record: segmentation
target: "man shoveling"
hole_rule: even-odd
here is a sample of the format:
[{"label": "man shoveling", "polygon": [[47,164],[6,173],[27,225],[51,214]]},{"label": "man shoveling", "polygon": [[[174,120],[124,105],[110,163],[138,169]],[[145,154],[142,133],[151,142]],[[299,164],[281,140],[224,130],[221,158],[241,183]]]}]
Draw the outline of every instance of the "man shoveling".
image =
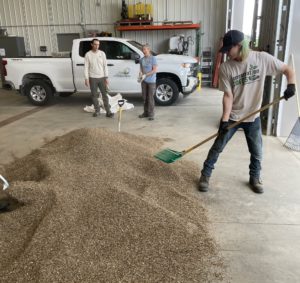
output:
[{"label": "man shoveling", "polygon": [[284,98],[287,100],[295,94],[295,77],[294,72],[291,68],[281,61],[265,52],[258,52],[250,50],[248,41],[244,38],[244,34],[237,30],[231,30],[225,34],[220,52],[227,53],[229,60],[222,64],[220,68],[219,89],[224,92],[223,101],[223,112],[219,127],[219,133],[212,146],[204,163],[199,182],[199,190],[203,192],[207,191],[209,187],[209,182],[214,166],[218,159],[219,155],[223,150],[229,141],[239,128],[243,128],[250,154],[249,176],[250,174],[249,182],[251,189],[256,193],[263,193],[263,188],[261,178],[262,142],[261,123],[259,113],[251,117],[235,127],[228,129],[229,126],[248,114],[257,110],[261,107],[263,95],[265,77],[269,75],[275,75],[281,73],[286,76],[288,83],[287,88],[284,93]]}]

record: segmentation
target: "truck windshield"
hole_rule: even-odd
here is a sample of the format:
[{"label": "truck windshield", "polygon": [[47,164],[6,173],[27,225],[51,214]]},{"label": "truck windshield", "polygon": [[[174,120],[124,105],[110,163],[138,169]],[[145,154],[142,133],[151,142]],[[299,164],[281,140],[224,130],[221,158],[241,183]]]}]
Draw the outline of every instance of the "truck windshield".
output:
[{"label": "truck windshield", "polygon": [[[143,45],[135,41],[128,41],[130,44],[142,51],[142,49]],[[151,51],[152,55],[155,56],[158,54],[152,50]]]}]

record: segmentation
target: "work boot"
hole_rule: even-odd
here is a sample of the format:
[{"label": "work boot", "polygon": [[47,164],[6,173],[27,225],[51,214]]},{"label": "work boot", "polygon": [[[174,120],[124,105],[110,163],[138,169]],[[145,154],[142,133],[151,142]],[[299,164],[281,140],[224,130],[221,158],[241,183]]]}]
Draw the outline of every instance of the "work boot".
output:
[{"label": "work boot", "polygon": [[199,191],[203,192],[207,192],[209,188],[209,179],[211,178],[204,175],[202,173],[201,176],[199,180],[199,184],[198,185]]},{"label": "work boot", "polygon": [[100,111],[96,111],[93,113],[93,117],[97,117],[100,116]]},{"label": "work boot", "polygon": [[262,185],[262,181],[261,179],[256,177],[250,176],[249,183],[251,188],[253,192],[260,194],[264,192],[263,186]]},{"label": "work boot", "polygon": [[106,113],[106,117],[111,118],[115,117],[114,116],[114,113],[110,112],[108,113]]},{"label": "work boot", "polygon": [[142,114],[141,114],[137,117],[142,118],[147,118],[148,116],[148,115],[144,113]]}]

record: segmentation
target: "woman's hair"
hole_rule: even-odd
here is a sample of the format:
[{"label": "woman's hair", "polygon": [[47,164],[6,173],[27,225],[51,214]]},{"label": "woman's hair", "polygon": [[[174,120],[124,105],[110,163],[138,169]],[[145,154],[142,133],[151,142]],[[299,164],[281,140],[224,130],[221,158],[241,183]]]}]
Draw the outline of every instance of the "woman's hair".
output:
[{"label": "woman's hair", "polygon": [[151,50],[150,45],[147,43],[143,45],[142,44],[142,48],[146,48],[150,50]]},{"label": "woman's hair", "polygon": [[247,39],[245,39],[241,42],[240,43],[241,47],[240,52],[240,54],[239,54],[242,60],[242,61],[246,60],[249,54],[250,50],[251,50],[249,44],[249,40]]}]

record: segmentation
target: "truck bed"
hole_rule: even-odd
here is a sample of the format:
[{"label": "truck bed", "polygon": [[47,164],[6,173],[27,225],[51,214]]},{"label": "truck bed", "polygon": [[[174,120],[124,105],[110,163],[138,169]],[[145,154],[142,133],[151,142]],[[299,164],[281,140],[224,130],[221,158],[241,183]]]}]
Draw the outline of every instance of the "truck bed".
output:
[{"label": "truck bed", "polygon": [[43,75],[49,78],[55,88],[57,92],[70,92],[74,91],[73,75],[72,68],[72,62],[71,58],[40,57],[25,57],[21,58],[3,58],[7,61],[6,68],[7,72],[6,81],[11,83],[12,87],[18,90],[22,84],[24,77],[25,73],[27,77],[30,74],[38,74]]}]

